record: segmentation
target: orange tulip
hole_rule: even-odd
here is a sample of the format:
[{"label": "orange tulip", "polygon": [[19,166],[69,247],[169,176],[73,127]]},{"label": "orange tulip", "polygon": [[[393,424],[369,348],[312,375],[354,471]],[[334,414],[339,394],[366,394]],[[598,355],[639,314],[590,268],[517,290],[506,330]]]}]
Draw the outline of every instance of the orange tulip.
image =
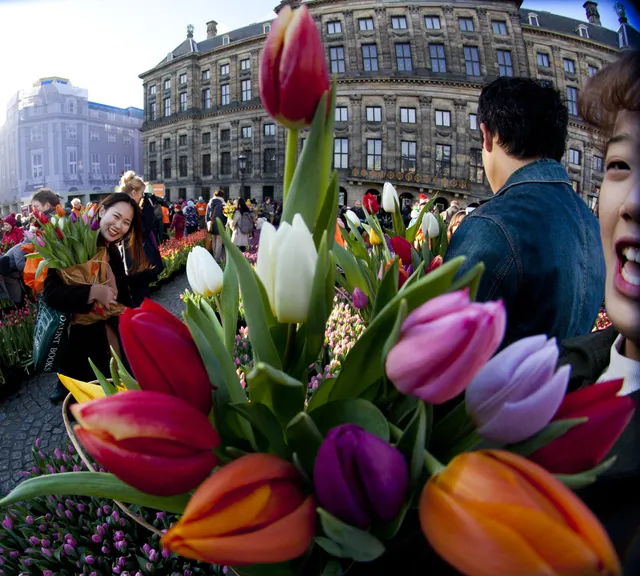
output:
[{"label": "orange tulip", "polygon": [[59,217],[63,217],[66,216],[66,212],[63,206],[59,204],[58,204],[55,209],[56,213]]},{"label": "orange tulip", "polygon": [[223,467],[207,479],[197,490],[190,500],[181,519],[162,537],[162,545],[178,554],[188,558],[220,565],[240,565],[284,562],[302,555],[311,544],[314,536],[316,517],[314,497],[303,492],[301,475],[291,463],[270,454],[258,453],[245,456]]},{"label": "orange tulip", "polygon": [[606,532],[592,513],[570,490],[539,466],[513,453],[497,450],[486,450],[458,455],[442,473],[433,476],[426,485],[420,500],[419,511],[422,530],[435,551],[459,571],[468,576],[509,576],[520,575],[571,576],[612,576],[621,574],[620,564]]}]

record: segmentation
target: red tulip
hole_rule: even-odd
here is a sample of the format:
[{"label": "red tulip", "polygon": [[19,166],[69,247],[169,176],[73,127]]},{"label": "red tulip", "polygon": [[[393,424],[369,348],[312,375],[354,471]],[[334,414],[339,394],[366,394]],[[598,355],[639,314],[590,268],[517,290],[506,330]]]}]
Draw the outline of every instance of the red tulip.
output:
[{"label": "red tulip", "polygon": [[373,194],[367,193],[363,198],[363,204],[368,213],[373,214],[377,214],[380,208],[378,200]]},{"label": "red tulip", "polygon": [[184,493],[196,487],[205,480],[218,461],[212,451],[220,444],[220,438],[206,416],[182,400],[158,392],[130,391],[71,406],[72,413],[80,425],[75,428],[76,434],[89,453],[112,473],[123,481],[141,491],[158,496],[170,496]]},{"label": "red tulip", "polygon": [[408,265],[412,264],[412,247],[410,243],[405,239],[400,236],[394,236],[390,240],[394,250],[395,254],[401,259],[403,264]]},{"label": "red tulip", "polygon": [[63,240],[64,238],[62,231],[56,226],[57,227],[54,227],[55,232],[57,236],[60,240]]},{"label": "red tulip", "polygon": [[205,414],[209,414],[212,406],[212,389],[208,375],[198,350],[186,325],[161,306],[146,298],[141,307],[136,309],[127,308],[120,318],[120,333],[125,353],[135,377],[142,389],[160,392],[181,398]]},{"label": "red tulip", "polygon": [[277,18],[272,24],[261,57],[259,76],[260,94],[263,105],[269,114],[289,129],[299,129],[310,125],[322,96],[329,90],[329,78],[325,53],[319,32],[307,7],[303,5],[293,12],[289,6],[285,6],[279,13]]},{"label": "red tulip", "polygon": [[564,474],[573,474],[592,469],[604,459],[633,417],[636,404],[629,396],[616,396],[624,380],[614,380],[589,386],[567,394],[552,421],[587,417],[588,421],[576,426],[563,435],[531,454],[528,458],[553,473]]},{"label": "red tulip", "polygon": [[436,255],[432,260],[428,266],[426,272],[428,273],[436,269],[442,265],[443,263],[443,257],[439,255]]}]

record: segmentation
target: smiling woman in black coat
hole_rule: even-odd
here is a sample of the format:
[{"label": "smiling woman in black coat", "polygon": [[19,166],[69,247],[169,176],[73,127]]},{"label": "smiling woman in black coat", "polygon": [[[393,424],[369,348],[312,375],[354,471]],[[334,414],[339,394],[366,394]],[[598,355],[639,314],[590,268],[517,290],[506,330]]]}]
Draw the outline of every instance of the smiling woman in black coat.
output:
[{"label": "smiling woman in black coat", "polygon": [[[116,301],[125,306],[132,306],[128,280],[117,244],[123,240],[142,270],[146,265],[142,242],[142,225],[139,210],[134,200],[126,194],[119,193],[108,196],[98,209],[100,223],[98,245],[106,247],[109,262],[115,282],[108,285],[79,285],[71,286],[64,283],[56,270],[49,270],[44,286],[42,297],[51,308],[69,314],[87,314],[96,302],[106,308]],[[60,363],[59,373],[83,381],[95,381],[95,375],[89,363],[89,357],[103,373],[108,374],[111,355],[110,348],[112,344],[119,343],[118,316],[112,316],[104,320],[87,325],[71,324],[68,345]],[[66,393],[60,383],[51,400],[60,401]]]}]

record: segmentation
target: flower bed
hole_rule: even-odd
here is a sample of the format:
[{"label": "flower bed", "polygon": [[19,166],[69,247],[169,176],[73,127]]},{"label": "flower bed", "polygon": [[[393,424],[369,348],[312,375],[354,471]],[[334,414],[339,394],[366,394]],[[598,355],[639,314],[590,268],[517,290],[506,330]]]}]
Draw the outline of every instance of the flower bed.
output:
[{"label": "flower bed", "polygon": [[201,230],[190,235],[178,240],[172,238],[162,243],[159,247],[160,252],[164,266],[164,270],[159,276],[158,281],[166,280],[184,267],[189,253],[194,246],[204,246],[206,240],[207,234],[206,230]]},{"label": "flower bed", "polygon": [[[174,576],[218,575],[223,573],[222,568],[184,560],[160,546],[159,537],[129,518],[108,499],[83,497],[67,498],[60,496],[47,496],[9,507],[1,517],[0,532],[0,574],[41,574],[45,576],[106,575],[139,576],[155,574]],[[33,449],[34,465],[28,472],[22,472],[25,478],[69,472],[86,471],[86,467],[70,444],[65,451],[57,449],[46,455],[39,448],[39,439]],[[175,515],[132,506],[133,511],[160,531],[165,530],[176,521]]]}]

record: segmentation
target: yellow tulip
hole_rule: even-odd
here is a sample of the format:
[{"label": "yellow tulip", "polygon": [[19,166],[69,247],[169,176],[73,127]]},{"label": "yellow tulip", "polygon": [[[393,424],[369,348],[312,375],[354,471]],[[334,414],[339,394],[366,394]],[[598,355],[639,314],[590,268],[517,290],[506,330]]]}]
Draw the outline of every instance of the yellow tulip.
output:
[{"label": "yellow tulip", "polygon": [[[60,374],[57,374],[61,382],[71,393],[78,403],[82,403],[105,397],[105,393],[100,385],[83,382]],[[118,392],[126,391],[124,387],[119,387]]]}]

